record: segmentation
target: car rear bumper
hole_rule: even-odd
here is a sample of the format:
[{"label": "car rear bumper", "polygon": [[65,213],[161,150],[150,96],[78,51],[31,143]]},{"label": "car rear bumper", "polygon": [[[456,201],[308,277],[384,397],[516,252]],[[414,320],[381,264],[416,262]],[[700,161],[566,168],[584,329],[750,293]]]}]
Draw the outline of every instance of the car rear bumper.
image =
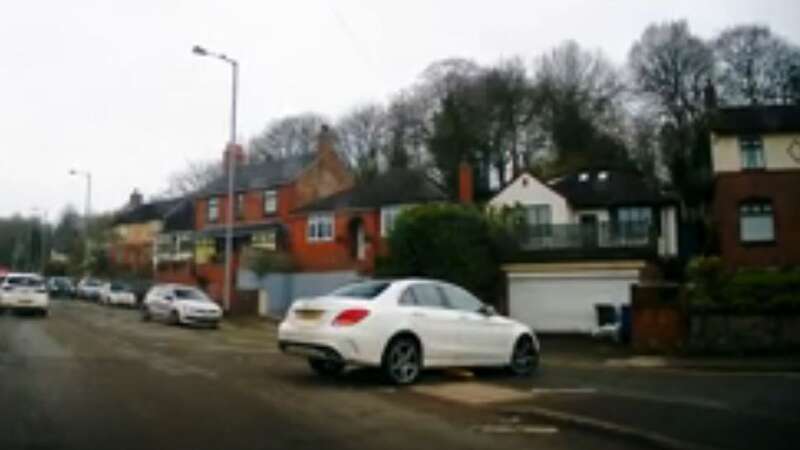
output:
[{"label": "car rear bumper", "polygon": [[202,316],[194,316],[188,315],[181,318],[181,322],[187,325],[206,326],[214,327],[218,325],[222,317]]},{"label": "car rear bumper", "polygon": [[281,351],[289,355],[338,361],[363,366],[380,366],[380,351],[376,346],[376,341],[373,337],[367,336],[355,329],[337,328],[326,326],[311,328],[296,325],[285,321],[279,326],[278,346]]},{"label": "car rear bumper", "polygon": [[27,298],[3,298],[0,302],[0,307],[18,310],[47,310],[49,306],[49,301],[45,299]]}]

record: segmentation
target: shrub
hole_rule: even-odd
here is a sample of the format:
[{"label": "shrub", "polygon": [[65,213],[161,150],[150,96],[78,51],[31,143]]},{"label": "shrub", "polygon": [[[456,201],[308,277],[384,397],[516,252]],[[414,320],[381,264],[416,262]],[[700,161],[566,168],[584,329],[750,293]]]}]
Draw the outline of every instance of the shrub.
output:
[{"label": "shrub", "polygon": [[788,270],[750,269],[733,272],[724,269],[719,258],[699,258],[692,260],[687,268],[687,276],[690,283],[687,290],[687,298],[693,306],[708,307],[722,307],[742,311],[761,311],[779,309],[800,309],[800,269]]},{"label": "shrub", "polygon": [[494,230],[491,221],[474,207],[448,204],[418,206],[405,211],[398,217],[393,230],[388,238],[389,257],[379,260],[377,275],[390,276],[419,276],[447,280],[465,288],[487,301],[495,300],[502,278],[497,246],[493,239]]},{"label": "shrub", "polygon": [[294,262],[290,255],[282,252],[263,250],[251,248],[244,253],[244,262],[247,267],[260,277],[270,273],[283,272],[290,272],[294,267]]}]

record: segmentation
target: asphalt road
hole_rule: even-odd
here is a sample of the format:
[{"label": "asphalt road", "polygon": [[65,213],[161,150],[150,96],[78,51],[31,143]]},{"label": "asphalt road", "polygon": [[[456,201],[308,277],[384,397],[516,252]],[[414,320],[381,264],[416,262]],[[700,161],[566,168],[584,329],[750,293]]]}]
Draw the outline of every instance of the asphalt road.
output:
[{"label": "asphalt road", "polygon": [[[639,449],[638,444],[579,429],[564,428],[526,419],[524,425],[500,412],[499,399],[514,406],[529,400],[528,385],[491,374],[488,381],[462,381],[461,374],[439,373],[427,375],[416,389],[397,389],[384,385],[376,371],[358,370],[331,381],[312,376],[304,361],[285,357],[276,350],[274,325],[236,326],[224,323],[220,330],[200,330],[141,322],[136,312],[77,302],[53,301],[49,318],[0,315],[0,449],[111,449],[382,449]],[[546,374],[524,382],[531,385],[549,378]],[[452,392],[453,386],[460,390],[446,399],[438,393]],[[511,399],[497,395],[511,392]]]}]

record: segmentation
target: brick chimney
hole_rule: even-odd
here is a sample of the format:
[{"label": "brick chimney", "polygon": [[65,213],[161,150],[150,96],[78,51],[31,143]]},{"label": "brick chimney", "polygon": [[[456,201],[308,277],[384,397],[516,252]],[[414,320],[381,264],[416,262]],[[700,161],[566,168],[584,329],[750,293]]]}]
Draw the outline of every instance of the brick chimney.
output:
[{"label": "brick chimney", "polygon": [[237,166],[245,164],[245,154],[243,149],[241,145],[235,144],[228,144],[225,149],[223,153],[223,168],[227,174],[227,170],[230,156],[234,158],[234,162]]},{"label": "brick chimney", "polygon": [[136,189],[134,189],[129,198],[129,205],[128,203],[129,208],[136,208],[142,205],[143,201],[143,195]]},{"label": "brick chimney", "polygon": [[335,142],[336,138],[335,134],[328,125],[323,124],[318,135],[317,150],[320,154],[326,152],[335,153]]},{"label": "brick chimney", "polygon": [[472,204],[474,200],[474,183],[472,166],[467,161],[463,161],[459,164],[458,173],[458,198],[460,203],[465,204]]}]

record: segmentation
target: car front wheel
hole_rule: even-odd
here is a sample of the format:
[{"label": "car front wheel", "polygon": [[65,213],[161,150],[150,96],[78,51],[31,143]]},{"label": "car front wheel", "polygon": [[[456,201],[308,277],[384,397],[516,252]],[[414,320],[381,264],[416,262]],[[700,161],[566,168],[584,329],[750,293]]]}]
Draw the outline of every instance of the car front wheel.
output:
[{"label": "car front wheel", "polygon": [[419,376],[422,369],[422,365],[421,350],[417,342],[411,337],[403,336],[394,339],[388,344],[384,353],[382,367],[385,374],[392,383],[399,385],[405,385],[412,384]]},{"label": "car front wheel", "polygon": [[148,307],[147,306],[143,306],[142,309],[142,320],[146,322],[151,320],[151,314]]},{"label": "car front wheel", "polygon": [[321,359],[313,358],[309,358],[308,363],[312,370],[319,375],[328,377],[337,376],[343,372],[345,364],[341,362]]},{"label": "car front wheel", "polygon": [[516,342],[513,349],[509,368],[512,373],[517,376],[529,376],[533,374],[538,367],[539,361],[539,355],[532,338],[529,336],[521,336]]}]

